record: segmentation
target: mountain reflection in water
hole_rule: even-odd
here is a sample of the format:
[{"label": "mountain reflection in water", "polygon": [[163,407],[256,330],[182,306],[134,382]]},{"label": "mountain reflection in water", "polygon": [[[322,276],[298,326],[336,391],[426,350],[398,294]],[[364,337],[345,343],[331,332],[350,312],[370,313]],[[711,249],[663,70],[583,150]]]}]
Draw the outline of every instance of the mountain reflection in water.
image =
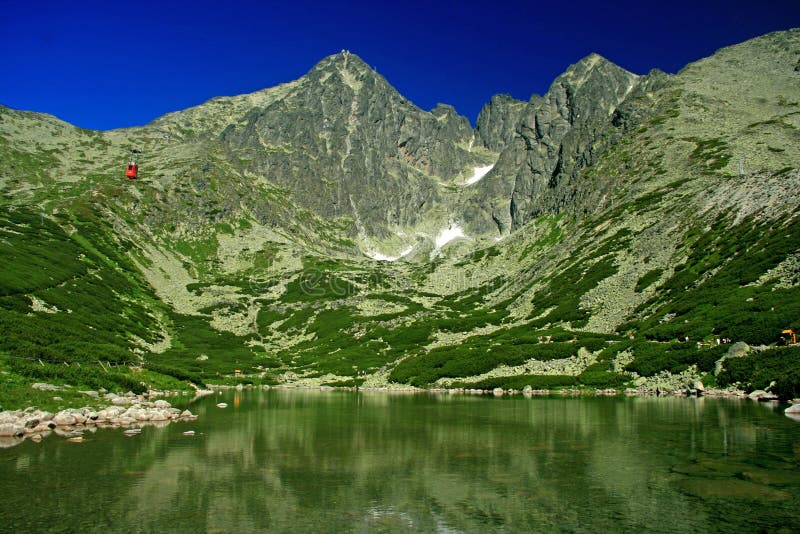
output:
[{"label": "mountain reflection in water", "polygon": [[[253,531],[276,530],[323,531],[396,531],[575,530],[579,531],[651,529],[660,531],[777,529],[800,522],[800,425],[765,405],[747,401],[719,399],[593,398],[489,398],[455,395],[330,392],[299,390],[233,391],[201,400],[190,408],[201,416],[198,421],[145,429],[138,437],[126,438],[118,431],[100,430],[77,445],[56,437],[0,451],[0,521],[9,529]],[[215,407],[222,400],[229,408]]]}]

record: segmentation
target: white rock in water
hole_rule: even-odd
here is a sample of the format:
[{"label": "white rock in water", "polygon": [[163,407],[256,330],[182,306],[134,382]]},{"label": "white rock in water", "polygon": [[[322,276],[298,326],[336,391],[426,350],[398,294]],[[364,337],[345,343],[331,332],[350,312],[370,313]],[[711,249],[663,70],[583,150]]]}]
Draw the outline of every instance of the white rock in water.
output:
[{"label": "white rock in water", "polygon": [[800,414],[800,404],[794,404],[790,406],[785,410],[786,415],[787,414]]},{"label": "white rock in water", "polygon": [[189,436],[193,436],[195,435],[195,431],[194,430],[191,430],[183,432],[183,435]]},{"label": "white rock in water", "polygon": [[763,390],[755,390],[748,395],[748,397],[754,400],[777,400],[778,396],[773,393],[767,392]]},{"label": "white rock in water", "polygon": [[171,408],[171,404],[168,401],[164,400],[156,400],[153,404],[155,408],[164,409],[166,409]]},{"label": "white rock in water", "polygon": [[219,408],[226,408],[228,406],[227,403],[218,403],[216,406]]},{"label": "white rock in water", "polygon": [[124,435],[129,436],[137,435],[141,433],[141,429],[139,428],[131,428],[133,429],[128,429],[123,432]]},{"label": "white rock in water", "polygon": [[0,426],[0,437],[15,437],[24,434],[25,427],[21,425],[13,423],[2,423]]},{"label": "white rock in water", "polygon": [[74,436],[76,437],[72,437],[68,438],[68,441],[71,442],[79,443],[83,441],[83,437],[81,436]]},{"label": "white rock in water", "polygon": [[503,389],[498,387],[499,388],[494,388],[493,393],[496,396],[501,396],[504,394],[504,390]]},{"label": "white rock in water", "polygon": [[161,410],[153,410],[153,411],[150,415],[150,420],[153,421],[164,421],[169,419],[169,415],[163,411]]},{"label": "white rock in water", "polygon": [[101,410],[100,414],[106,418],[112,418],[117,417],[123,414],[126,410],[120,407],[116,406],[112,406]]},{"label": "white rock in water", "polygon": [[83,424],[87,421],[87,417],[82,414],[83,413],[75,412],[71,412],[70,414],[74,419],[75,417],[76,424]]},{"label": "white rock in water", "polygon": [[68,413],[60,412],[53,417],[53,423],[59,426],[67,426],[76,424],[76,418],[72,415]]},{"label": "white rock in water", "polygon": [[40,424],[33,428],[32,431],[33,433],[38,434],[47,432],[48,434],[51,430],[51,427],[46,423],[40,423]]}]

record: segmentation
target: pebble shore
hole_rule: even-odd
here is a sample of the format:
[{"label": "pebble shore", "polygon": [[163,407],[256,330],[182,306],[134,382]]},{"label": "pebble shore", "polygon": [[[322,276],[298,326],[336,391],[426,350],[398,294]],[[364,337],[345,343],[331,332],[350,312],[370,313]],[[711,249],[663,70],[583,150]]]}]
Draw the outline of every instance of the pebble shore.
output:
[{"label": "pebble shore", "polygon": [[147,396],[130,393],[122,396],[108,393],[101,399],[111,405],[100,409],[87,407],[81,408],[70,408],[53,413],[32,408],[21,410],[0,412],[0,448],[13,447],[28,439],[38,441],[53,434],[65,437],[73,442],[82,442],[85,432],[93,432],[100,428],[120,428],[126,430],[126,435],[134,435],[146,426],[161,426],[177,421],[192,421],[198,418],[188,410],[182,410],[172,407],[168,401],[161,399],[153,401]]}]

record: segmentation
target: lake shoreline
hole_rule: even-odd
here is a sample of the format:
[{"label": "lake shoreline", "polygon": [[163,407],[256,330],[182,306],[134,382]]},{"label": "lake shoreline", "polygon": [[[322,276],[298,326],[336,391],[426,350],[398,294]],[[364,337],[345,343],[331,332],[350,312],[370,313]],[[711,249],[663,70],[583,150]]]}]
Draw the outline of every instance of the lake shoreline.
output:
[{"label": "lake shoreline", "polygon": [[[735,389],[697,388],[689,389],[627,388],[623,390],[612,388],[603,389],[577,388],[541,389],[525,388],[521,390],[497,388],[490,389],[470,388],[421,388],[410,386],[334,386],[295,384],[281,384],[270,386],[259,386],[264,388],[281,389],[298,389],[328,391],[344,391],[402,393],[425,393],[459,395],[515,396],[520,395],[525,397],[544,396],[566,397],[589,396],[596,396],[691,397],[712,397],[747,398],[748,394],[742,390]],[[210,385],[210,389],[221,390],[234,389],[247,386]]]},{"label": "lake shoreline", "polygon": [[[8,448],[18,445],[27,440],[38,442],[44,438],[54,434],[75,442],[82,442],[84,432],[94,432],[100,428],[123,429],[128,436],[136,435],[146,426],[163,427],[173,422],[196,420],[198,416],[189,411],[176,408],[160,397],[184,397],[190,390],[177,391],[158,391],[137,395],[130,392],[123,395],[108,393],[92,397],[101,402],[93,407],[69,408],[53,412],[44,411],[32,406],[17,410],[0,411],[0,448]],[[257,385],[242,385],[209,384],[207,389],[194,388],[192,400],[226,390],[251,390],[255,389],[298,390],[330,392],[339,391],[345,392],[487,396],[488,397],[521,396],[525,398],[542,397],[556,398],[599,397],[616,397],[729,398],[786,403],[770,395],[748,394],[743,390],[714,388],[662,390],[658,388],[626,389],[579,389],[575,388],[555,389],[522,389],[421,388],[410,386],[376,386],[372,387],[308,385],[301,384]]]},{"label": "lake shoreline", "polygon": [[[147,394],[137,395],[130,392],[124,395],[108,393],[101,398],[99,394],[94,398],[100,401],[95,407],[68,408],[54,412],[40,410],[36,407],[29,407],[19,410],[8,410],[0,412],[0,448],[8,448],[16,446],[27,440],[38,442],[54,434],[65,438],[72,442],[81,443],[86,432],[94,432],[102,428],[122,429],[126,435],[132,436],[138,434],[146,426],[162,427],[174,422],[196,420],[198,416],[189,411],[173,407],[169,402],[158,397],[170,395],[179,396],[181,392],[161,392],[151,395]],[[214,392],[207,389],[194,398]]]}]

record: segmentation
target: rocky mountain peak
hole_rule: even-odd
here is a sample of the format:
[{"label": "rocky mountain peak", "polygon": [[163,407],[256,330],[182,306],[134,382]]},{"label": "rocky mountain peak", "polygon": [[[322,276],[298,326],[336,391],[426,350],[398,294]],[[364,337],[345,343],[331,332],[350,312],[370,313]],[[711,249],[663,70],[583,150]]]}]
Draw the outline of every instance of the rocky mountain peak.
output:
[{"label": "rocky mountain peak", "polygon": [[359,90],[366,80],[377,82],[385,89],[392,89],[390,85],[373,69],[357,55],[345,50],[325,58],[312,68],[304,78],[316,82],[329,84],[337,78],[354,90]]},{"label": "rocky mountain peak", "polygon": [[[503,150],[493,172],[493,180],[481,185],[482,191],[479,202],[487,213],[484,222],[492,221],[501,233],[520,226],[543,213],[555,213],[566,208],[576,208],[574,200],[579,185],[571,178],[577,169],[590,163],[595,156],[591,148],[596,129],[610,122],[613,112],[637,84],[638,77],[597,54],[591,54],[571,66],[557,78],[543,97],[533,96],[526,105],[505,99],[494,100],[482,111],[483,117],[479,119],[479,137],[486,146]],[[505,138],[493,134],[495,115],[506,125],[497,131],[504,132]],[[507,126],[514,123],[511,135]]]},{"label": "rocky mountain peak", "polygon": [[235,153],[243,165],[241,171],[256,176],[266,176],[271,183],[292,191],[292,201],[326,218],[344,217],[352,221],[351,231],[362,237],[387,235],[392,227],[411,227],[421,222],[427,209],[432,209],[439,200],[437,183],[455,179],[468,169],[475,158],[466,147],[473,134],[468,119],[459,115],[452,106],[440,105],[431,112],[424,111],[399,94],[387,81],[355,54],[343,51],[322,60],[280,98],[263,107],[255,107],[243,121],[227,128],[220,137],[227,149]]}]

